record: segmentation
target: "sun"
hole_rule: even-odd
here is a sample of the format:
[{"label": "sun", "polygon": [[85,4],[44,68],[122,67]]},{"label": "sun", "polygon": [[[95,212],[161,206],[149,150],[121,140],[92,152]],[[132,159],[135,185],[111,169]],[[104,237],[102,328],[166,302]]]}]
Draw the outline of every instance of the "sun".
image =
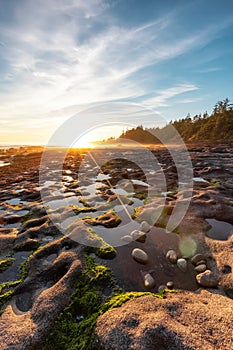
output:
[{"label": "sun", "polygon": [[77,139],[72,146],[72,148],[92,148],[99,147],[103,144],[103,140],[105,140],[110,137],[117,137],[121,134],[124,127],[124,125],[117,125],[113,124],[115,125],[103,125],[89,130],[84,134]]},{"label": "sun", "polygon": [[87,133],[88,134],[86,134],[82,136],[76,141],[72,147],[73,148],[92,148],[94,147],[92,143],[93,140],[92,135],[91,135]]}]

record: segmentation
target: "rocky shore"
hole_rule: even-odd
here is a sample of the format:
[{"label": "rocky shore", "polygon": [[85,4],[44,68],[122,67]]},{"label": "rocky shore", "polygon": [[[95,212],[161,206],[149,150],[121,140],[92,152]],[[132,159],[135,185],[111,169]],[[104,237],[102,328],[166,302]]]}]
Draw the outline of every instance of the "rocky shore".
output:
[{"label": "rocky shore", "polygon": [[[189,145],[189,153],[193,168],[193,190],[179,184],[177,166],[166,148],[153,149],[151,153],[158,163],[156,170],[141,153],[137,159],[134,154],[137,150],[119,149],[93,150],[90,157],[87,151],[53,149],[47,150],[45,158],[42,147],[1,150],[0,155],[0,320],[0,342],[2,350],[41,349],[120,349],[233,349],[233,340],[230,329],[233,319],[233,155],[233,144],[216,145]],[[172,233],[166,229],[175,207],[181,210],[190,202],[183,218]],[[166,185],[166,192],[161,184],[164,180]]]}]

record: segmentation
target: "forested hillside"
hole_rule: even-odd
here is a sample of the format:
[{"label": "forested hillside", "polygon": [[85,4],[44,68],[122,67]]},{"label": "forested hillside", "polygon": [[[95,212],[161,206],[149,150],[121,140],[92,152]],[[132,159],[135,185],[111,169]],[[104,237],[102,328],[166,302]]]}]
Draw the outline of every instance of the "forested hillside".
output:
[{"label": "forested hillside", "polygon": [[210,115],[206,112],[202,115],[196,115],[192,117],[188,114],[187,117],[178,120],[172,121],[167,125],[161,129],[157,128],[148,128],[144,129],[142,125],[132,129],[124,131],[120,137],[121,138],[125,138],[137,141],[137,142],[151,144],[161,142],[157,140],[161,137],[168,139],[171,141],[175,141],[176,137],[173,126],[185,141],[222,141],[233,140],[233,105],[229,103],[229,99],[227,97],[226,99],[217,103],[214,107],[212,114]]}]

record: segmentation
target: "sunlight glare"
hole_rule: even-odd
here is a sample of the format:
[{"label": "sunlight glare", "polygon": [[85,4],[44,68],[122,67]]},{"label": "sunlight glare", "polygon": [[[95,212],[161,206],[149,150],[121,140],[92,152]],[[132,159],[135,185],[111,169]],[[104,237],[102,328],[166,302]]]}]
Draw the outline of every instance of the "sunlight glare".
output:
[{"label": "sunlight glare", "polygon": [[105,140],[110,137],[117,137],[121,134],[124,127],[124,125],[104,125],[102,126],[88,131],[74,142],[74,143],[71,148],[93,148],[100,145],[101,141]]}]

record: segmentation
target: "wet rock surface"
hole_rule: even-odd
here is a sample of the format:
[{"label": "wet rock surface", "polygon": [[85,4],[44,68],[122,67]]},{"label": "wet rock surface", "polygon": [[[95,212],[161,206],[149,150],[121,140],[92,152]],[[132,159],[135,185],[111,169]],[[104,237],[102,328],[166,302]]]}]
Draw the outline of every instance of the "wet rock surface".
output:
[{"label": "wet rock surface", "polygon": [[[134,155],[132,150],[94,150],[96,162],[102,164],[100,170],[90,158],[83,168],[79,166],[85,154],[70,152],[65,156],[61,177],[57,177],[60,159],[64,156],[58,151],[48,152],[45,166],[40,167],[42,148],[26,148],[10,150],[4,153],[4,161],[10,164],[0,168],[0,261],[12,257],[14,261],[0,276],[1,283],[19,281],[21,277],[21,265],[24,261],[27,277],[11,288],[13,294],[1,307],[5,310],[1,316],[0,331],[1,349],[37,349],[51,328],[57,316],[70,301],[74,286],[82,271],[85,245],[100,248],[104,241],[116,247],[117,254],[114,259],[108,261],[98,257],[96,261],[111,268],[114,277],[120,287],[127,291],[158,291],[165,288],[195,291],[199,288],[211,288],[212,294],[185,293],[168,296],[168,301],[146,298],[144,311],[139,300],[130,301],[138,313],[135,323],[131,306],[128,315],[123,307],[115,311],[117,319],[126,317],[126,324],[136,325],[128,328],[122,324],[110,326],[102,315],[97,327],[97,339],[104,349],[150,349],[157,342],[159,349],[201,349],[230,348],[231,344],[226,333],[225,320],[232,321],[231,299],[233,295],[233,249],[231,229],[233,222],[233,188],[232,145],[198,147],[190,145],[189,150],[194,169],[193,180],[194,185],[190,205],[184,218],[174,232],[167,231],[166,227],[175,208],[182,208],[190,196],[190,190],[179,187],[176,168],[167,149],[152,150],[160,165],[155,171],[141,155],[141,168],[132,161]],[[210,307],[217,305],[216,313],[210,314],[204,323],[203,319],[208,298]],[[219,342],[220,334],[214,325],[214,320],[223,318],[223,323],[219,322],[221,331],[225,338],[222,346]],[[166,192],[161,188],[162,179],[158,174],[162,171],[166,179]],[[192,343],[186,343],[189,334],[193,334]],[[108,331],[102,335],[102,321]],[[192,322],[184,317],[186,308]],[[199,339],[195,327],[195,321],[200,329]],[[219,306],[223,306],[225,314],[221,316]],[[131,160],[122,159],[122,155],[127,158],[130,153]],[[10,290],[4,287],[0,295]],[[224,292],[225,297],[212,292]],[[191,314],[192,301],[196,306]],[[153,311],[154,323],[150,325]],[[115,336],[119,336],[120,342],[116,342]],[[203,347],[198,341],[203,338]],[[148,319],[145,313],[148,307]],[[104,161],[107,153],[108,161]],[[122,343],[122,347],[115,347]]]}]

